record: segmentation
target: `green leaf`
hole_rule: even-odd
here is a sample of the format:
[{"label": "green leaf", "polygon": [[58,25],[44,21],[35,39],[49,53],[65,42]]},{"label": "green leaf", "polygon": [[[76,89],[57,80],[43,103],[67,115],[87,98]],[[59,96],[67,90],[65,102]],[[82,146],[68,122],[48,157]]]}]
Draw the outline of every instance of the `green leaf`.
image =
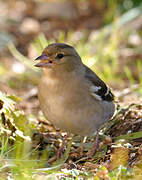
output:
[{"label": "green leaf", "polygon": [[129,134],[118,136],[119,137],[115,137],[113,138],[117,140],[120,139],[124,139],[131,140],[135,139],[140,138],[142,137],[142,131],[138,131],[140,132],[137,132]]},{"label": "green leaf", "polygon": [[18,97],[14,95],[10,95],[10,96],[7,97],[11,99],[15,102],[22,102],[22,98]]}]

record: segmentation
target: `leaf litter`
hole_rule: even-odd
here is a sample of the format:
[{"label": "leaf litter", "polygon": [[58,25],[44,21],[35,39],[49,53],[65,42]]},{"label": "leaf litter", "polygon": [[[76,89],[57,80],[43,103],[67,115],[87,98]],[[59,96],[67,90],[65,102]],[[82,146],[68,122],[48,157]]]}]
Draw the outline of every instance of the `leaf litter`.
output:
[{"label": "leaf litter", "polygon": [[[118,106],[117,111],[114,117],[102,127],[100,134],[99,148],[95,155],[92,158],[88,157],[88,151],[90,151],[93,146],[96,137],[87,137],[86,141],[83,145],[83,148],[80,148],[82,140],[80,136],[76,136],[73,140],[72,136],[67,137],[67,141],[62,154],[61,158],[58,160],[56,156],[59,148],[65,139],[66,137],[66,133],[62,132],[58,129],[54,128],[49,122],[45,120],[41,114],[38,117],[38,121],[34,116],[33,119],[29,121],[30,118],[23,114],[22,110],[17,109],[16,103],[22,100],[14,96],[10,96],[1,93],[0,100],[1,109],[0,111],[1,127],[1,131],[0,135],[6,139],[8,136],[8,141],[7,146],[14,145],[17,141],[24,142],[30,141],[30,145],[29,150],[31,151],[28,157],[31,161],[33,160],[37,161],[38,160],[43,162],[36,166],[35,170],[37,174],[44,172],[52,173],[56,171],[66,172],[65,177],[73,176],[72,173],[76,170],[76,176],[87,176],[81,173],[88,172],[87,177],[95,176],[100,178],[109,179],[110,173],[115,171],[115,176],[118,172],[118,170],[121,166],[121,171],[127,168],[125,175],[129,176],[128,175],[129,169],[133,168],[133,173],[136,173],[139,177],[141,169],[142,158],[141,160],[142,150],[141,142],[142,140],[142,105],[138,104],[132,104],[126,107],[122,107]],[[5,154],[3,154],[3,158],[5,159]],[[24,130],[28,128],[30,130]],[[20,125],[23,123],[23,126]],[[2,149],[2,143],[1,146]]]}]

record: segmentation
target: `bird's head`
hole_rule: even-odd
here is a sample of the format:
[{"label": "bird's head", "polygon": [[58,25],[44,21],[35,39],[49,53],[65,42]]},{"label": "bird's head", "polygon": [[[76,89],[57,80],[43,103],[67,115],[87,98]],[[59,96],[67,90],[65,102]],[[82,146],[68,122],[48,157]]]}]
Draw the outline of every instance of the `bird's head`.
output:
[{"label": "bird's head", "polygon": [[34,66],[39,67],[46,69],[50,69],[57,70],[57,69],[67,71],[71,71],[75,69],[79,68],[79,65],[80,67],[82,63],[80,57],[76,51],[73,47],[63,43],[55,43],[51,44],[45,48],[40,56],[35,59],[36,61],[40,61]]}]

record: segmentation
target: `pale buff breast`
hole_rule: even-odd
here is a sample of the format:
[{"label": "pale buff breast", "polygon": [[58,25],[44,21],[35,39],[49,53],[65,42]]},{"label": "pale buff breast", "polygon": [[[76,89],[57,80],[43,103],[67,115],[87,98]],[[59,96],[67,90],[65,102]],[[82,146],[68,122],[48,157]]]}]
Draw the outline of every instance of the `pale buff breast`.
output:
[{"label": "pale buff breast", "polygon": [[[85,135],[90,135],[94,133],[101,125],[113,115],[114,110],[114,106],[112,102],[108,103],[102,103],[101,101],[97,101],[91,96],[89,91],[89,87],[83,86],[85,87],[80,87],[80,84],[75,80],[73,81],[75,84],[64,83],[64,84],[59,86],[58,82],[55,80],[46,79],[46,81],[43,77],[39,85],[39,99],[41,108],[47,120],[57,127],[65,131],[76,134]],[[82,95],[78,97],[78,93],[80,93],[80,90]],[[86,92],[88,92],[87,96]]]}]

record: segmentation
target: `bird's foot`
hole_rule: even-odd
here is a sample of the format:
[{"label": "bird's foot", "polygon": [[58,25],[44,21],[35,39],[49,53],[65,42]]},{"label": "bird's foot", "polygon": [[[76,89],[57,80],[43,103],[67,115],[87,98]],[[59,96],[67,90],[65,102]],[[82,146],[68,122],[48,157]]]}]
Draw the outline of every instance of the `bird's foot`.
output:
[{"label": "bird's foot", "polygon": [[67,133],[64,138],[62,143],[57,152],[57,159],[61,158],[62,154],[63,154],[68,142],[68,137],[69,139],[70,135],[71,134]]},{"label": "bird's foot", "polygon": [[89,152],[88,156],[89,158],[93,157],[96,153],[99,147],[99,132],[97,131],[94,145],[93,150],[92,148],[91,152]]},{"label": "bird's foot", "polygon": [[62,155],[62,154],[64,151],[65,146],[65,142],[63,142],[61,146],[59,148],[57,152],[57,159],[59,159]]}]

